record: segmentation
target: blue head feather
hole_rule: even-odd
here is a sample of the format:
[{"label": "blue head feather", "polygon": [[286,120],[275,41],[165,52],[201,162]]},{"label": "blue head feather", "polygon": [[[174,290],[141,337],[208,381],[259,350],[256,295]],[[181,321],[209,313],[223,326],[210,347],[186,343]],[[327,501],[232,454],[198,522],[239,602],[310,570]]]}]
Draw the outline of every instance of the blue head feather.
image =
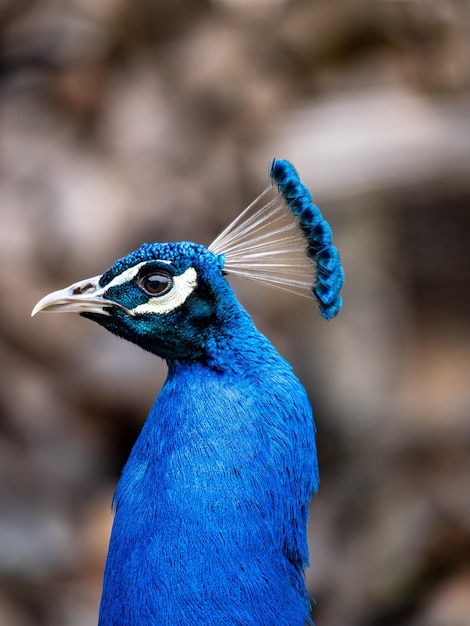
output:
[{"label": "blue head feather", "polygon": [[205,361],[223,360],[223,354],[217,356],[217,347],[225,328],[231,326],[230,309],[220,303],[227,300],[227,284],[222,274],[220,258],[207,250],[204,246],[188,242],[143,244],[139,249],[119,260],[102,275],[99,285],[106,291],[107,298],[120,303],[126,309],[131,310],[146,303],[150,296],[143,291],[136,280],[126,281],[113,286],[115,279],[139,264],[144,264],[146,272],[163,270],[174,279],[182,276],[190,267],[197,273],[197,286],[182,304],[160,314],[154,310],[134,316],[129,316],[121,309],[114,311],[112,316],[107,317],[95,314],[82,313],[104,326],[112,332],[167,360],[171,366],[175,361],[198,358]]}]

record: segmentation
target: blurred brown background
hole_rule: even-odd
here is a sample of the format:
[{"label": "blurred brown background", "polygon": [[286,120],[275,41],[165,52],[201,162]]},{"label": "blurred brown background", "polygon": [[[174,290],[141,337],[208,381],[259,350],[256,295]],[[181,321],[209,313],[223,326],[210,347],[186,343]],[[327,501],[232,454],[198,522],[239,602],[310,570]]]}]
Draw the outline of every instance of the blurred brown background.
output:
[{"label": "blurred brown background", "polygon": [[101,579],[111,520],[110,503],[119,472],[165,375],[165,364],[75,315],[28,317],[35,302],[46,293],[100,272],[144,241],[190,239],[206,244],[268,184],[268,168],[273,157],[292,159],[333,228],[346,271],[343,313],[331,323],[323,322],[311,302],[281,292],[234,282],[237,292],[257,323],[293,365],[312,398],[317,424],[322,483],[311,509],[311,565],[307,582],[317,601],[313,614],[317,626],[462,626],[470,624],[470,337],[467,322],[470,310],[470,2],[465,0],[173,0],[40,0],[3,0],[0,5],[1,188],[0,192],[0,624],[7,626],[86,626],[96,624]]}]

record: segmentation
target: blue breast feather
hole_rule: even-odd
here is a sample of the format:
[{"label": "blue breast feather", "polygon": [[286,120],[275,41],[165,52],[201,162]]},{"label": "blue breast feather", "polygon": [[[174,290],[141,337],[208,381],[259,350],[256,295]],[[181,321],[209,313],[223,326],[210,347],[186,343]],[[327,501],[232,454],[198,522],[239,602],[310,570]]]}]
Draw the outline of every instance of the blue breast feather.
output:
[{"label": "blue breast feather", "polygon": [[223,306],[226,331],[220,333],[219,344],[210,367],[199,361],[170,362],[168,378],[155,403],[125,467],[115,495],[115,518],[107,561],[99,623],[103,626],[171,625],[302,626],[309,621],[309,602],[302,575],[308,559],[306,528],[310,495],[319,485],[312,414],[306,394],[288,364],[256,329],[222,276],[216,288]]}]

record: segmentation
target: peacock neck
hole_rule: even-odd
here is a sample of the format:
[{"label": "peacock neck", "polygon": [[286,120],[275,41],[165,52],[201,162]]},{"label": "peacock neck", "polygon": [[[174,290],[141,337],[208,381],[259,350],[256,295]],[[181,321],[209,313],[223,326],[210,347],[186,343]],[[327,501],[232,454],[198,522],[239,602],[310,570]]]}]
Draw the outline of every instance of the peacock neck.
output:
[{"label": "peacock neck", "polygon": [[189,369],[195,372],[199,371],[201,375],[208,369],[220,373],[235,375],[246,376],[249,372],[264,369],[270,364],[279,363],[282,359],[267,338],[259,332],[251,318],[237,302],[229,303],[225,301],[224,305],[219,307],[215,321],[201,327],[200,331],[202,350],[194,354],[180,355],[175,359],[173,355],[165,357],[168,367],[170,379],[182,371]]}]

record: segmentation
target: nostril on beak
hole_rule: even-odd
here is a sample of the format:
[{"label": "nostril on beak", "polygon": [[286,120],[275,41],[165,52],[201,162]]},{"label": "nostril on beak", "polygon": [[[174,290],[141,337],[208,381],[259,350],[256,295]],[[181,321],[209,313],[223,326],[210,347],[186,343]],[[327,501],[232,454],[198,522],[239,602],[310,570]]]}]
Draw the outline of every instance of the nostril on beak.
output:
[{"label": "nostril on beak", "polygon": [[82,295],[87,293],[91,291],[92,292],[96,290],[96,285],[91,282],[89,282],[83,285],[76,285],[73,289],[72,293],[75,295]]}]

